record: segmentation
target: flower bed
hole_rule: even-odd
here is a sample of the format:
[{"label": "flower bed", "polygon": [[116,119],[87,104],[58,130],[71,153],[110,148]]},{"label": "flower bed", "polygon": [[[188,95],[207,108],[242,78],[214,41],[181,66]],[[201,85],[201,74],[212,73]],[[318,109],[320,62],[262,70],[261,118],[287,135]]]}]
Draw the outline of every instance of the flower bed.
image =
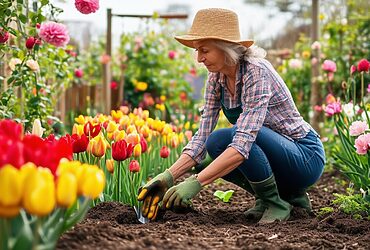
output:
[{"label": "flower bed", "polygon": [[[318,217],[311,216],[301,210],[295,209],[290,220],[286,222],[263,226],[257,226],[243,217],[243,212],[253,204],[253,197],[241,189],[227,182],[211,184],[199,193],[194,202],[194,210],[184,214],[178,214],[168,211],[156,222],[141,225],[136,219],[135,212],[127,206],[117,203],[103,203],[90,210],[85,220],[63,235],[57,244],[57,249],[195,249],[270,249],[275,248],[298,249],[337,248],[364,249],[370,245],[370,221],[352,219],[342,213],[335,213]],[[344,192],[344,186],[340,185],[337,178],[338,172],[333,173],[326,173],[318,184],[310,190],[310,194],[315,212],[320,212],[320,208],[330,205],[334,192]],[[234,188],[235,192],[231,199],[231,203],[224,203],[216,199],[213,195],[215,190],[227,190]]]}]

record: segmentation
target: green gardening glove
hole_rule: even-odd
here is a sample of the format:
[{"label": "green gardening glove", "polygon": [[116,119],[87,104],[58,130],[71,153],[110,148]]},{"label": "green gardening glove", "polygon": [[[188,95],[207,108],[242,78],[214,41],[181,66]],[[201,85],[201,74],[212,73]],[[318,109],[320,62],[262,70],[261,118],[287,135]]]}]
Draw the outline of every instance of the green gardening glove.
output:
[{"label": "green gardening glove", "polygon": [[175,209],[184,207],[190,205],[191,203],[190,199],[191,199],[196,195],[199,193],[202,188],[201,183],[197,180],[196,176],[191,176],[179,184],[170,188],[166,193],[164,196],[163,201],[163,206],[164,206],[168,209]]},{"label": "green gardening glove", "polygon": [[173,186],[173,176],[167,168],[164,172],[158,175],[151,180],[145,185],[139,189],[139,193],[137,199],[140,201],[144,201],[142,209],[142,213],[144,217],[146,217],[151,220],[155,220],[158,212],[159,204],[168,189]]}]

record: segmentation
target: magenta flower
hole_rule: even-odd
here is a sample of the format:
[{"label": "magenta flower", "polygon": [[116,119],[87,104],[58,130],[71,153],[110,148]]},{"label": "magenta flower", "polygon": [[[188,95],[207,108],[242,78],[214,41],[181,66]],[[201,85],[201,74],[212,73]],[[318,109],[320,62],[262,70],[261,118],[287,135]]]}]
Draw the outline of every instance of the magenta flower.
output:
[{"label": "magenta flower", "polygon": [[367,93],[370,93],[370,84],[368,84],[367,91]]},{"label": "magenta flower", "polygon": [[70,38],[68,34],[68,31],[65,25],[50,21],[52,22],[43,23],[40,28],[39,35],[43,40],[57,47],[62,47],[66,45],[69,42]]},{"label": "magenta flower", "polygon": [[330,72],[336,72],[336,63],[334,61],[330,60],[325,60],[322,65],[322,69],[325,71]]},{"label": "magenta flower", "polygon": [[358,67],[357,67],[359,72],[368,72],[370,67],[370,62],[365,59],[361,59],[358,63]]},{"label": "magenta flower", "polygon": [[99,0],[75,0],[75,6],[77,10],[83,14],[88,14],[96,12],[99,8]]},{"label": "magenta flower", "polygon": [[350,68],[350,74],[353,75],[356,71],[357,69],[355,65],[352,65]]},{"label": "magenta flower", "polygon": [[356,153],[360,154],[361,155],[365,155],[369,149],[370,143],[370,134],[362,134],[364,135],[360,135],[355,141],[355,145],[354,145],[356,149]]},{"label": "magenta flower", "polygon": [[330,117],[341,112],[342,110],[340,102],[336,102],[328,104],[325,108],[325,112],[326,116]]},{"label": "magenta flower", "polygon": [[354,121],[349,128],[350,135],[353,136],[357,136],[362,134],[367,130],[369,129],[367,122],[363,121]]},{"label": "magenta flower", "polygon": [[75,77],[80,78],[84,77],[83,76],[83,70],[79,68],[75,69],[75,73],[74,71]]}]

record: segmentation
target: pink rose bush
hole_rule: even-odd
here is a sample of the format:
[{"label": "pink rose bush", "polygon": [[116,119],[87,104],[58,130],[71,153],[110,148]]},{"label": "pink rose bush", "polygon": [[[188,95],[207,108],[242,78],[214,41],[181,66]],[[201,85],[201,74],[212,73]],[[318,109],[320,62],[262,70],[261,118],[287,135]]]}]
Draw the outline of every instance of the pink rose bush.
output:
[{"label": "pink rose bush", "polygon": [[99,9],[99,0],[75,0],[75,6],[77,10],[83,14],[87,14],[94,13]]},{"label": "pink rose bush", "polygon": [[41,24],[39,31],[39,35],[44,41],[57,47],[62,47],[69,43],[70,38],[66,26],[62,24],[54,22],[51,22],[53,21]]}]

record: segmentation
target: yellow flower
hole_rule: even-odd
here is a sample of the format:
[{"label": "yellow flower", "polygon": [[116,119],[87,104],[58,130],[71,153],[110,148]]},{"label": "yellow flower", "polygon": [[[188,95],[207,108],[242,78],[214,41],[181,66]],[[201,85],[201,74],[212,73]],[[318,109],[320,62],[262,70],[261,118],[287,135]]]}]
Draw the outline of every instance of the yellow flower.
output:
[{"label": "yellow flower", "polygon": [[111,110],[111,115],[114,121],[118,122],[123,116],[123,112],[121,110],[115,111],[116,110]]},{"label": "yellow flower", "polygon": [[73,125],[72,134],[76,134],[80,136],[84,134],[84,125],[75,124]]},{"label": "yellow flower", "polygon": [[114,172],[114,160],[112,159],[107,159],[106,162],[106,167],[109,173],[110,172],[112,175]]},{"label": "yellow flower", "polygon": [[187,121],[184,126],[185,131],[186,130],[189,130],[190,128],[190,123],[191,122]]},{"label": "yellow flower", "polygon": [[65,172],[59,176],[57,181],[56,190],[56,196],[57,204],[60,206],[68,208],[69,207],[74,204],[75,201],[77,197],[77,179],[75,175],[69,172]]},{"label": "yellow flower", "polygon": [[136,83],[135,88],[139,91],[143,91],[147,90],[148,86],[149,85],[145,82],[137,82],[137,85]]},{"label": "yellow flower", "polygon": [[137,133],[137,129],[136,129],[135,125],[129,125],[126,130],[127,133],[129,134],[133,133]]},{"label": "yellow flower", "polygon": [[101,157],[104,156],[105,153],[107,148],[107,143],[100,133],[99,135],[90,140],[87,148],[87,152],[91,153],[95,156],[97,157]]},{"label": "yellow flower", "polygon": [[147,138],[149,136],[150,130],[148,126],[147,125],[143,125],[140,130],[140,134],[145,138]]},{"label": "yellow flower", "polygon": [[160,98],[160,99],[162,102],[166,101],[166,96],[165,95],[161,95]]},{"label": "yellow flower", "polygon": [[129,134],[126,136],[126,142],[131,144],[134,145],[140,144],[140,135],[136,132]]},{"label": "yellow flower", "polygon": [[119,123],[121,123],[119,124],[125,128],[130,124],[130,119],[128,115],[123,115],[120,119]]},{"label": "yellow flower", "polygon": [[75,117],[75,122],[76,122],[81,125],[84,125],[86,123],[85,118],[83,115],[79,115],[76,119]]},{"label": "yellow flower", "polygon": [[5,166],[0,169],[0,188],[1,192],[0,199],[0,206],[16,206],[20,204],[22,196],[23,190],[22,180],[21,175],[18,169],[9,164],[6,164]]},{"label": "yellow flower", "polygon": [[149,111],[147,110],[143,110],[142,117],[142,119],[147,120],[149,117]]},{"label": "yellow flower", "polygon": [[137,158],[138,157],[141,155],[142,151],[141,144],[139,143],[135,145],[133,151],[133,156]]},{"label": "yellow flower", "polygon": [[306,59],[310,58],[310,52],[306,50],[302,52],[302,56],[305,60]]},{"label": "yellow flower", "polygon": [[165,124],[161,133],[163,134],[161,135],[167,135],[173,132],[172,127],[170,124]]},{"label": "yellow flower", "polygon": [[23,205],[26,210],[31,214],[39,216],[44,216],[49,214],[54,208],[56,203],[55,190],[54,177],[51,173],[49,169],[45,168],[38,168],[37,171],[31,171],[26,177],[24,183],[24,188]]},{"label": "yellow flower", "polygon": [[91,166],[88,166],[83,169],[83,172],[81,176],[78,181],[79,186],[79,190],[81,190],[81,194],[85,196],[86,197],[93,199],[97,198],[102,192],[104,188],[105,184],[105,177],[103,171],[100,169],[95,165]]},{"label": "yellow flower", "polygon": [[113,121],[109,121],[107,127],[106,131],[108,132],[106,133],[112,133],[118,129],[118,125],[117,123]]},{"label": "yellow flower", "polygon": [[126,134],[124,130],[118,130],[114,132],[113,135],[114,141],[124,140],[123,139],[125,138]]},{"label": "yellow flower", "polygon": [[135,121],[135,125],[137,128],[141,128],[145,123],[146,122],[142,119],[138,119]]},{"label": "yellow flower", "polygon": [[165,105],[163,104],[157,104],[156,103],[155,108],[160,110],[163,111],[165,110]]},{"label": "yellow flower", "polygon": [[16,205],[17,206],[4,206],[0,204],[0,219],[1,217],[6,218],[10,218],[14,217],[18,215],[20,210],[20,206]]}]

